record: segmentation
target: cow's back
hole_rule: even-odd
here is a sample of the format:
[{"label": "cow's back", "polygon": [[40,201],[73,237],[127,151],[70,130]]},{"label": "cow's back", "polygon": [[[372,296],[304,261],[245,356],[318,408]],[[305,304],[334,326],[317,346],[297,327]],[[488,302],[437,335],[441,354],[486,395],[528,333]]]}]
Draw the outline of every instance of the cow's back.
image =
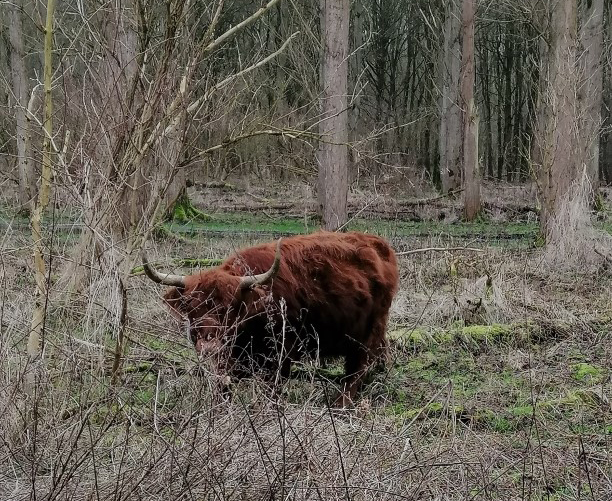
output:
[{"label": "cow's back", "polygon": [[[377,236],[355,232],[345,233],[318,232],[308,235],[283,238],[281,266],[272,284],[272,293],[277,302],[283,297],[286,305],[286,316],[293,327],[316,334],[318,346],[322,355],[345,355],[347,336],[361,343],[370,344],[370,335],[385,336],[379,325],[385,325],[392,300],[398,288],[398,268],[395,253],[386,241]],[[238,256],[228,259],[223,266],[237,274],[261,273],[270,268],[274,259],[275,243],[257,245],[239,252]]]}]

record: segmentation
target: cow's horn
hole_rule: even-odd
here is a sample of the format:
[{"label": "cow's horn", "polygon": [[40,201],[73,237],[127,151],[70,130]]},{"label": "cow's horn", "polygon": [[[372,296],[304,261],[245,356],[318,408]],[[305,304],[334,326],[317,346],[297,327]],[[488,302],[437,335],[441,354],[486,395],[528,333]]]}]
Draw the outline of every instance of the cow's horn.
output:
[{"label": "cow's horn", "polygon": [[180,287],[185,287],[185,277],[181,275],[177,275],[161,273],[154,269],[149,263],[145,251],[143,250],[141,255],[143,263],[143,268],[146,275],[152,280],[157,283],[171,286]]},{"label": "cow's horn", "polygon": [[281,244],[282,238],[280,238],[277,243],[274,262],[269,270],[261,274],[250,276],[244,276],[240,283],[240,288],[243,289],[249,288],[257,285],[261,285],[265,284],[274,278],[277,274],[279,270],[281,261]]}]

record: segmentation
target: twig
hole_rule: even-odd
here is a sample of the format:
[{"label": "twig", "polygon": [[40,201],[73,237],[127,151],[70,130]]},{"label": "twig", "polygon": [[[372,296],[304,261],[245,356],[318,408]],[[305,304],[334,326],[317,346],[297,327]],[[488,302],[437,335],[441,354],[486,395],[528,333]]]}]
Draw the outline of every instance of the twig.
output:
[{"label": "twig", "polygon": [[[237,78],[241,77],[266,64],[283,52],[292,40],[294,38],[299,34],[299,32],[295,32],[287,38],[281,47],[276,51],[270,54],[260,61],[226,78],[211,88],[205,95],[203,100],[208,101],[213,93],[221,89]],[[197,107],[197,102],[189,107],[193,109]]]},{"label": "twig", "polygon": [[339,462],[340,462],[341,471],[344,483],[344,488],[346,493],[346,497],[347,501],[351,500],[350,490],[348,482],[348,478],[346,472],[344,462],[344,458],[342,454],[341,446],[339,441],[339,437],[329,399],[329,396],[327,391],[327,387],[324,387],[325,393],[326,407],[329,414],[330,420],[332,427],[333,435],[338,453]]},{"label": "twig", "polygon": [[396,252],[396,256],[403,256],[421,253],[428,252],[463,251],[484,252],[484,249],[481,249],[469,247],[431,247],[427,248],[423,248],[410,250],[408,251]]},{"label": "twig", "polygon": [[337,227],[336,232],[342,231],[344,228],[354,220],[364,211],[371,205],[376,201],[378,200],[379,196],[377,195],[374,199],[370,201],[364,206],[359,210],[350,218],[342,225],[338,228]]}]

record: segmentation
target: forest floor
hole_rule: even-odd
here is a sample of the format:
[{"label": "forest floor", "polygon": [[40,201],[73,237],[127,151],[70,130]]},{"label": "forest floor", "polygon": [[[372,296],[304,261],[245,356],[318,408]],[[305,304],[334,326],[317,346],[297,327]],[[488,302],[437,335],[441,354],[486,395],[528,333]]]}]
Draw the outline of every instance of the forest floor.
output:
[{"label": "forest floor", "polygon": [[[459,201],[438,200],[445,208],[424,207],[417,221],[396,214],[399,197],[385,203],[386,215],[361,210],[373,193],[351,195],[355,227],[384,234],[401,250],[423,246],[470,243],[485,252],[425,253],[400,258],[401,286],[393,305],[389,328],[393,360],[386,370],[371,374],[353,410],[331,410],[328,405],[342,371],[339,361],[321,367],[309,362],[297,365],[278,398],[272,397],[266,384],[254,378],[237,384],[231,402],[213,402],[208,379],[202,376],[191,344],[179,334],[180,326],[161,305],[161,289],[139,275],[131,278],[128,284],[127,348],[121,385],[110,382],[120,302],[110,273],[72,300],[50,298],[45,335],[45,357],[35,398],[23,394],[21,380],[26,367],[25,346],[33,301],[27,238],[16,217],[5,217],[1,271],[3,287],[0,312],[0,408],[4,409],[0,430],[0,499],[53,499],[302,499],[545,500],[612,499],[612,272],[605,266],[588,273],[555,274],[543,267],[536,243],[537,225],[527,210],[508,208],[469,226],[459,221]],[[194,187],[190,193],[197,206],[212,217],[209,221],[168,225],[185,238],[152,243],[151,257],[171,269],[175,259],[193,256],[224,257],[237,248],[281,234],[313,230],[307,193],[294,199],[292,189],[305,191],[305,187],[230,187]],[[74,235],[68,229],[55,233],[54,262],[70,251]],[[528,187],[523,200],[514,193],[504,207],[528,207]],[[604,230],[610,223],[609,208],[598,221]],[[75,219],[61,214],[67,226]]]}]

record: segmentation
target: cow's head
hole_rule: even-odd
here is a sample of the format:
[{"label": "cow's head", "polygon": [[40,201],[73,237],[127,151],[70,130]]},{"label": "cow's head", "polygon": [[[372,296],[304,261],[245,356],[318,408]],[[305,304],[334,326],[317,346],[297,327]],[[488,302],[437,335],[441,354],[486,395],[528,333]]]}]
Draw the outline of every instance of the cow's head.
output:
[{"label": "cow's head", "polygon": [[231,336],[227,336],[243,321],[260,310],[260,304],[266,293],[259,287],[269,283],[278,273],[281,261],[281,242],[279,238],[273,264],[266,272],[254,275],[238,276],[220,268],[205,271],[189,276],[166,274],[156,270],[149,264],[144,251],[142,256],[145,274],[154,282],[172,286],[164,295],[164,299],[174,316],[183,322],[198,354],[203,357],[220,354]]}]

